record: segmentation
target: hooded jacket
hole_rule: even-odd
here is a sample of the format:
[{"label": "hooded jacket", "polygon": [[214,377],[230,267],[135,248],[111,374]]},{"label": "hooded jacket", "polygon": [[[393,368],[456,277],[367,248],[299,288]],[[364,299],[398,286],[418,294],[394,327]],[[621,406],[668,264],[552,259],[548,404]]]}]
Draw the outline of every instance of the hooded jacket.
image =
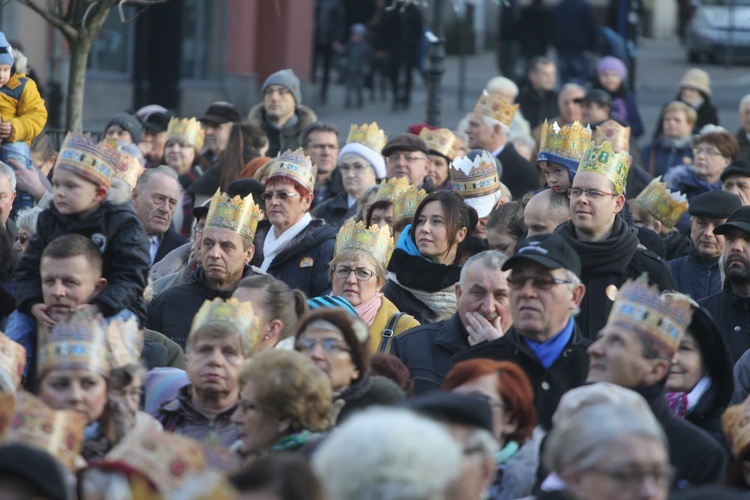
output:
[{"label": "hooded jacket", "polygon": [[271,126],[265,111],[264,104],[261,102],[253,107],[248,114],[248,120],[250,124],[264,131],[268,138],[268,149],[265,155],[272,158],[289,149],[293,151],[302,146],[300,142],[300,136],[301,132],[304,128],[317,120],[317,116],[313,110],[303,105],[297,105],[295,110],[296,120],[292,122],[288,122],[280,129]]},{"label": "hooded jacket", "polygon": [[27,59],[23,54],[15,50],[15,57],[14,72],[6,85],[0,87],[0,116],[3,122],[10,122],[13,129],[11,136],[6,142],[15,142],[22,141],[30,145],[31,141],[42,131],[47,121],[47,111],[43,100],[34,81],[25,74],[28,70]]},{"label": "hooded jacket", "polygon": [[[330,293],[331,288],[328,275],[330,261],[333,259],[337,229],[323,220],[314,218],[303,231],[296,236],[277,254],[267,271],[271,275],[284,282],[291,288],[301,290],[309,297],[316,297]],[[266,236],[273,226],[268,226],[257,231],[255,239],[255,254],[251,263],[259,267],[264,261],[263,248]]]}]

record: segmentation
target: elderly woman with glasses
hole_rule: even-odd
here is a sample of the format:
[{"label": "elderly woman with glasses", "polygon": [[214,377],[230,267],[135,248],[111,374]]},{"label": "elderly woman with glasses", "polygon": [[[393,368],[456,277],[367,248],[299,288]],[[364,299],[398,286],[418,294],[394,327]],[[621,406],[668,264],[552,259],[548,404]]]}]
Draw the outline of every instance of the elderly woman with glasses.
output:
[{"label": "elderly woman with glasses", "polygon": [[276,278],[312,297],[318,296],[330,291],[328,276],[328,264],[333,256],[336,234],[336,229],[321,219],[313,218],[309,212],[312,201],[317,167],[312,165],[310,159],[299,150],[295,152],[287,151],[274,161],[265,184],[265,191],[262,195],[266,209],[266,217],[271,225],[258,230],[254,242],[255,254],[251,263]]},{"label": "elderly woman with glasses", "polygon": [[[739,156],[739,145],[734,135],[725,129],[717,126],[709,125],[702,129],[700,134],[693,140],[693,164],[680,165],[670,168],[664,176],[668,188],[673,191],[679,191],[685,194],[689,203],[697,196],[708,191],[722,188],[721,174],[727,166]],[[675,226],[682,232],[689,232],[689,214],[685,213]]]},{"label": "elderly woman with glasses", "polygon": [[349,221],[340,231],[337,237],[335,254],[330,266],[330,278],[333,290],[330,294],[345,298],[356,309],[358,316],[369,326],[369,348],[371,352],[387,352],[390,346],[390,338],[420,324],[411,316],[402,312],[380,292],[386,278],[386,268],[393,250],[393,242],[389,228],[373,226],[368,228],[362,223],[356,223]]},{"label": "elderly woman with glasses", "polygon": [[405,396],[403,391],[395,382],[380,376],[371,376],[370,363],[369,334],[367,326],[352,314],[341,308],[325,308],[310,313],[298,323],[296,336],[295,349],[310,358],[329,378],[333,391],[334,405],[341,410],[338,417],[339,422],[343,420],[355,412],[374,405],[393,405],[403,400]]}]

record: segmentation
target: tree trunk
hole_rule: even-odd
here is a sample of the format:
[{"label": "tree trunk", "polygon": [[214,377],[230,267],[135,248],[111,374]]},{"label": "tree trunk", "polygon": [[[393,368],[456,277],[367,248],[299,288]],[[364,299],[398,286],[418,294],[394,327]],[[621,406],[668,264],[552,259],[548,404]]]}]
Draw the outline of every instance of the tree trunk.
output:
[{"label": "tree trunk", "polygon": [[66,118],[65,127],[67,131],[81,132],[83,127],[83,102],[86,76],[87,62],[93,41],[93,37],[84,35],[77,38],[68,40],[70,55],[70,64],[66,104]]}]

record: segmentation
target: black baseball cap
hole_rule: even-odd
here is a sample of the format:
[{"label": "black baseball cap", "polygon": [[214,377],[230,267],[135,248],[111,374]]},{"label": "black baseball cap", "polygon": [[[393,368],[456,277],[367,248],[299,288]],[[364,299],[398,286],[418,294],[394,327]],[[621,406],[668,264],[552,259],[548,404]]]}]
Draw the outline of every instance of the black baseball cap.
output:
[{"label": "black baseball cap", "polygon": [[737,176],[750,177],[750,164],[747,160],[741,159],[736,159],[729,164],[721,174],[720,179],[723,183],[728,177]]},{"label": "black baseball cap", "polygon": [[218,101],[211,104],[204,115],[198,119],[201,122],[206,122],[218,124],[222,124],[230,122],[236,123],[241,121],[241,115],[235,106],[228,102]]},{"label": "black baseball cap", "polygon": [[585,94],[584,97],[578,98],[573,101],[579,103],[585,101],[589,101],[597,103],[602,105],[606,105],[611,107],[612,103],[611,95],[607,91],[600,89],[588,89]]},{"label": "black baseball cap", "polygon": [[481,428],[493,433],[492,410],[488,399],[478,396],[437,391],[405,401],[403,406],[432,419],[458,425]]},{"label": "black baseball cap", "polygon": [[149,115],[143,123],[143,128],[152,132],[155,133],[165,132],[168,128],[169,122],[173,115],[168,112],[154,112]]},{"label": "black baseball cap", "polygon": [[688,211],[691,216],[701,216],[722,219],[726,219],[739,208],[743,205],[738,195],[719,189],[715,189],[701,194],[690,200]]},{"label": "black baseball cap", "polygon": [[731,214],[725,223],[716,226],[713,232],[718,235],[723,235],[733,228],[737,228],[750,234],[750,206],[742,206]]},{"label": "black baseball cap", "polygon": [[517,263],[523,261],[532,261],[539,264],[548,269],[566,268],[580,277],[581,271],[581,264],[580,259],[576,251],[561,235],[554,233],[536,235],[520,241],[516,246],[514,256],[508,259],[502,267],[503,272],[509,270]]}]

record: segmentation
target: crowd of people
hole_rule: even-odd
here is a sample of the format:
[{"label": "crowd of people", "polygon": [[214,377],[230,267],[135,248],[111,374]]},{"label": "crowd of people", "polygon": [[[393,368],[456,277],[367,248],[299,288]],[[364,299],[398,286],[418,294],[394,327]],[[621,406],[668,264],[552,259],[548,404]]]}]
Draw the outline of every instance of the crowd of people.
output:
[{"label": "crowd of people", "polygon": [[[558,78],[558,64],[543,56],[531,59],[523,88],[506,77],[492,78],[454,130],[410,123],[389,137],[376,123],[351,125],[346,137],[304,105],[301,81],[290,68],[266,77],[257,106],[241,111],[229,102],[214,102],[202,116],[179,116],[156,104],[112,116],[97,142],[88,134],[69,133],[58,149],[43,132],[46,110],[20,55],[0,35],[0,85],[16,89],[16,101],[0,100],[0,489],[15,498],[158,498],[371,499],[740,498],[750,490],[750,242],[750,95],[738,104],[743,127],[736,135],[719,126],[707,72],[693,67],[683,76],[675,100],[664,105],[654,139],[647,140],[623,60],[603,56],[587,86]],[[356,27],[348,50],[355,60],[365,33]],[[408,91],[395,95],[399,106],[409,106]]]}]

